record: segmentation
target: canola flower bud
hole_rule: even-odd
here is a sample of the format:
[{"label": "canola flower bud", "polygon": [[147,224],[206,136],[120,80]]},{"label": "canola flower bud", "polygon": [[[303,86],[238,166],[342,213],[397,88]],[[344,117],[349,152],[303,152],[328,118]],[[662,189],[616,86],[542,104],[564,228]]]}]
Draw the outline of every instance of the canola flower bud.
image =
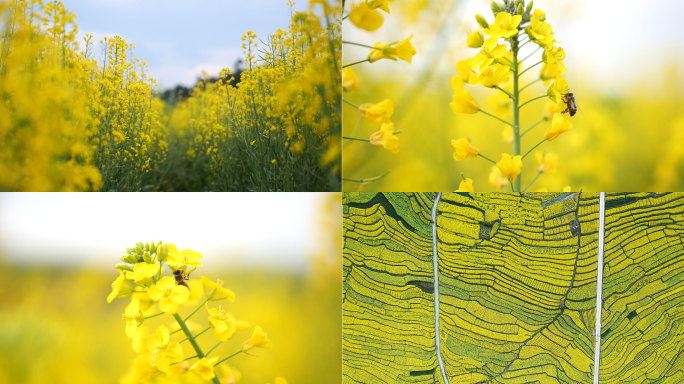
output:
[{"label": "canola flower bud", "polygon": [[476,14],[475,17],[479,25],[483,28],[488,28],[489,26],[489,25],[484,17],[480,14]]},{"label": "canola flower bud", "polygon": [[145,262],[150,264],[153,263],[153,260],[150,253],[147,251],[146,250],[143,254],[143,259]]},{"label": "canola flower bud", "polygon": [[132,272],[133,270],[133,266],[128,264],[117,264],[116,267],[116,269],[123,272],[124,271],[128,271]]},{"label": "canola flower bud", "polygon": [[137,242],[135,248],[137,254],[140,255],[143,253],[143,246],[142,242]]},{"label": "canola flower bud", "polygon": [[528,3],[526,9],[526,13],[530,13],[532,11],[533,7],[533,1],[530,1],[530,3]]},{"label": "canola flower bud", "polygon": [[524,10],[523,5],[522,3],[519,3],[517,7],[517,13],[518,15],[522,15],[524,14]]},{"label": "canola flower bud", "polygon": [[155,251],[156,249],[156,245],[155,247],[154,241],[150,241],[148,250],[151,252]]},{"label": "canola flower bud", "polygon": [[491,4],[491,8],[492,12],[496,15],[496,14],[501,12],[504,11],[505,7],[501,4],[494,1]]},{"label": "canola flower bud", "polygon": [[138,262],[138,260],[136,256],[132,254],[128,254],[121,257],[121,260],[125,262],[125,263],[134,264],[137,262]]},{"label": "canola flower bud", "polygon": [[161,241],[157,247],[157,249],[156,253],[159,261],[164,261],[167,259],[168,253],[168,249],[166,245],[162,245],[161,243]]}]

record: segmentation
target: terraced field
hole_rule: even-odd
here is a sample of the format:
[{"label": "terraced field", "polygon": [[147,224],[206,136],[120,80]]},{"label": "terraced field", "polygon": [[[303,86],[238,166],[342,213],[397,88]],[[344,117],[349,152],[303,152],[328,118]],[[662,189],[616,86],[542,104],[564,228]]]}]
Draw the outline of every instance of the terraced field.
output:
[{"label": "terraced field", "polygon": [[551,194],[344,194],[343,373],[345,383],[594,383],[595,333],[601,333],[600,383],[650,382],[679,383],[684,377],[682,357],[684,301],[684,202],[683,195],[622,194],[605,196],[603,301],[601,331],[595,331],[599,234],[599,195],[583,193]]}]

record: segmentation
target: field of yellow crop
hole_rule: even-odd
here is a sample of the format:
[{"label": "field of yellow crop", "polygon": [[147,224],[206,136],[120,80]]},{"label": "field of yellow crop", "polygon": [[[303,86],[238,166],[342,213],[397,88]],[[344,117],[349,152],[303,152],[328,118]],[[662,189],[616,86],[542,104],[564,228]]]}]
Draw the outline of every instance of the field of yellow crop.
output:
[{"label": "field of yellow crop", "polygon": [[[682,72],[677,56],[660,51],[643,60],[651,64],[648,71],[642,62],[617,61],[616,73],[630,67],[632,74],[613,86],[591,69],[607,58],[567,48],[582,46],[576,41],[587,36],[565,33],[568,24],[583,22],[595,5],[588,3],[562,5],[541,1],[446,1],[414,2],[346,1],[343,25],[343,189],[375,191],[460,190],[490,191],[633,190],[671,191],[684,189],[684,128]],[[571,117],[564,99],[567,92],[573,93],[579,110]],[[400,45],[408,40],[417,53],[402,57]],[[651,38],[661,39],[657,31],[649,31]]]},{"label": "field of yellow crop", "polygon": [[[180,251],[168,244],[161,273],[146,277],[141,276],[142,267],[158,268],[162,263],[147,263],[151,257],[161,260],[162,256],[147,245],[122,244],[121,254],[111,254],[111,267],[106,269],[75,266],[67,261],[62,265],[16,263],[16,255],[0,255],[0,266],[4,276],[0,284],[0,383],[195,383],[216,382],[208,376],[209,370],[194,365],[199,361],[190,342],[181,334],[171,312],[182,316],[208,360],[217,364],[214,373],[223,383],[266,384],[337,382],[341,376],[341,276],[339,272],[341,248],[340,196],[331,196],[320,205],[315,222],[321,230],[311,236],[312,241],[306,268],[297,272],[261,267],[237,267],[207,268],[228,255]],[[180,300],[172,296],[185,287],[176,284],[170,297],[163,290],[152,292],[173,277],[166,265],[186,272],[191,293]],[[267,341],[249,345],[257,328],[266,333]],[[128,260],[136,265],[118,264],[130,279],[116,279],[121,275],[114,265]],[[154,336],[164,335],[164,329],[172,334],[162,344]],[[135,293],[125,289],[137,279]],[[218,326],[227,323],[234,326],[222,329]],[[149,278],[158,279],[157,284],[149,283]],[[140,305],[131,311],[132,301]],[[182,359],[174,355],[182,352]]]},{"label": "field of yellow crop", "polygon": [[58,1],[28,0],[0,1],[0,178],[0,190],[29,191],[88,191],[273,190],[339,190],[340,165],[340,42],[339,5],[337,1],[313,1],[305,12],[292,12],[292,23],[284,30],[278,29],[269,36],[259,39],[250,31],[243,36],[246,69],[237,85],[231,85],[231,71],[226,68],[219,74],[223,81],[202,83],[194,89],[189,99],[173,105],[166,105],[157,95],[156,83],[145,62],[134,57],[133,44],[113,35],[98,42],[88,35],[78,42],[74,15]]}]

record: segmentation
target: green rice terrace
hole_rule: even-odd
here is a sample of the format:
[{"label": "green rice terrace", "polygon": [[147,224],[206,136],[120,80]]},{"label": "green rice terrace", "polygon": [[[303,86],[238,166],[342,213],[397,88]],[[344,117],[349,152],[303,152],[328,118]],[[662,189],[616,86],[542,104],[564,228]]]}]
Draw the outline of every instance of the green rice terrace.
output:
[{"label": "green rice terrace", "polygon": [[[346,193],[344,199],[343,319],[343,383],[684,383],[684,194],[608,194],[576,193],[454,194]],[[602,309],[597,317],[597,301]]]}]

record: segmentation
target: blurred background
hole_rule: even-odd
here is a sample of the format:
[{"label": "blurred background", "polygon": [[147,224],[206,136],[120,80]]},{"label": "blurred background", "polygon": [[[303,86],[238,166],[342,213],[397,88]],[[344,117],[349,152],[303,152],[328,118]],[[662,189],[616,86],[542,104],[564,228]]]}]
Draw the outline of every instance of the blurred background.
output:
[{"label": "blurred background", "polygon": [[[222,304],[233,315],[265,329],[273,343],[273,349],[257,351],[258,357],[239,355],[228,362],[242,372],[242,383],[272,383],[277,374],[291,383],[336,382],[341,376],[341,260],[341,201],[338,193],[241,193],[221,194],[60,194],[4,193],[0,196],[0,266],[3,276],[0,283],[0,383],[64,383],[83,382],[116,383],[132,364],[135,355],[125,334],[121,315],[129,300],[119,298],[108,305],[105,299],[118,272],[114,267],[127,248],[139,241],[159,240],[203,253],[203,264],[193,277],[221,278],[236,295],[235,302]],[[237,335],[213,354],[226,357],[248,338],[250,330]],[[190,374],[187,382],[202,382],[199,376]],[[194,316],[204,325],[207,316]]]},{"label": "blurred background", "polygon": [[[544,11],[558,44],[565,49],[566,78],[582,112],[572,118],[573,129],[539,148],[559,154],[558,170],[541,176],[531,189],[561,190],[565,186],[586,191],[679,190],[684,188],[684,78],[684,41],[680,37],[684,29],[678,17],[684,10],[684,3],[669,0],[643,1],[600,1],[579,0],[568,2],[536,0],[533,7]],[[462,174],[473,179],[475,191],[495,190],[487,181],[492,165],[482,159],[453,161],[450,140],[468,136],[482,153],[498,160],[502,152],[512,152],[511,145],[501,139],[503,124],[481,114],[456,116],[449,107],[453,92],[448,84],[457,62],[472,56],[479,51],[465,46],[467,32],[479,29],[474,16],[478,12],[491,22],[494,18],[487,0],[414,0],[406,2],[390,2],[390,15],[383,13],[384,23],[377,31],[369,32],[356,28],[348,21],[343,22],[343,40],[366,44],[397,41],[413,35],[411,42],[417,51],[412,63],[386,60],[354,66],[359,82],[358,90],[344,93],[344,98],[358,105],[367,102],[376,103],[386,98],[394,100],[395,110],[392,120],[400,134],[400,153],[396,155],[362,142],[347,142],[343,148],[344,178],[363,179],[392,171],[379,181],[363,185],[345,181],[344,190],[454,190],[458,187]],[[538,100],[523,110],[521,125],[523,129],[540,119],[545,102]],[[492,112],[495,108],[488,99],[495,91],[479,86],[467,86],[483,109]],[[366,58],[369,49],[345,44],[343,52],[343,65]],[[358,111],[344,103],[343,118],[344,135],[350,135],[359,119]],[[538,126],[523,138],[523,152],[540,141],[550,122]],[[524,159],[523,186],[537,173],[534,155]],[[547,87],[539,82],[524,92],[523,100],[545,93]],[[377,128],[365,122],[358,128],[355,137],[367,137]],[[345,15],[355,2],[346,1]],[[541,55],[539,51],[528,63],[535,63]]]}]

